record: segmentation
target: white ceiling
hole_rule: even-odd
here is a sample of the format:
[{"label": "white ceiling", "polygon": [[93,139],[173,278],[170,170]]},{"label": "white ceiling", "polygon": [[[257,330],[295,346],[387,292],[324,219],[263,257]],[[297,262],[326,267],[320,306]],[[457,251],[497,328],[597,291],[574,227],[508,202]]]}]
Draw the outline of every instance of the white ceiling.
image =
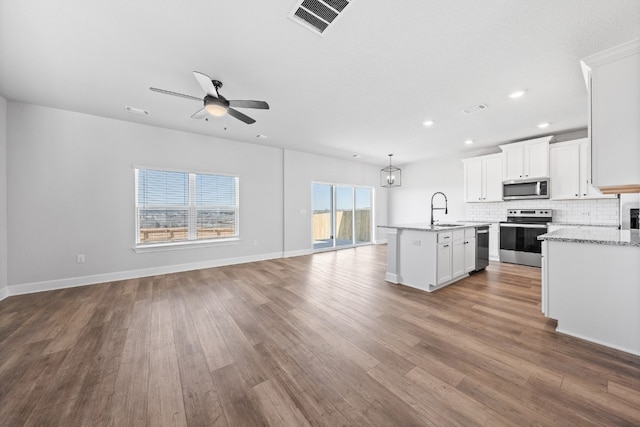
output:
[{"label": "white ceiling", "polygon": [[[0,94],[8,99],[225,138],[347,158],[357,153],[363,156],[360,161],[385,165],[387,153],[394,153],[397,164],[494,146],[501,143],[586,127],[587,119],[587,98],[579,64],[581,58],[640,36],[640,0],[355,0],[322,37],[287,18],[296,0],[113,0],[98,2],[82,0],[0,0]],[[200,97],[204,95],[190,72],[196,69],[225,83],[220,92],[229,99],[267,100],[271,107],[270,111],[239,109],[258,121],[249,126],[234,119],[193,120],[189,116],[201,107],[199,102],[150,92],[152,86]],[[462,109],[481,103],[487,104],[489,109],[466,116]],[[125,112],[124,105],[150,110],[149,118]],[[509,99],[508,93],[523,88],[527,94],[518,100]],[[426,118],[437,121],[430,129],[421,125]],[[547,130],[535,126],[544,120],[552,123]],[[271,136],[269,140],[257,140],[257,133]],[[477,141],[470,147],[462,143],[468,138]]]}]

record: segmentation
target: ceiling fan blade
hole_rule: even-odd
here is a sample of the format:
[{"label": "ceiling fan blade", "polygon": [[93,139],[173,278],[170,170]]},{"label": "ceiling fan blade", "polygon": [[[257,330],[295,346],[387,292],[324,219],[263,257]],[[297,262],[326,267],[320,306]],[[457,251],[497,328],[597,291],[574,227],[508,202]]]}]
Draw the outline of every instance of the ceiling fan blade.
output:
[{"label": "ceiling fan blade", "polygon": [[207,94],[216,98],[219,96],[215,87],[210,77],[202,73],[196,71],[192,71],[195,77],[201,87]]},{"label": "ceiling fan blade", "polygon": [[152,91],[164,94],[171,95],[188,99],[195,100],[201,102],[202,102],[202,98],[198,98],[193,96],[175,92],[170,91],[153,87],[148,88]]},{"label": "ceiling fan blade", "polygon": [[242,121],[247,124],[251,124],[255,123],[255,120],[248,116],[232,108],[228,108],[228,114]]},{"label": "ceiling fan blade", "polygon": [[229,100],[229,105],[233,107],[242,108],[265,109],[269,109],[268,103],[264,101],[244,100]]},{"label": "ceiling fan blade", "polygon": [[207,113],[206,108],[207,107],[203,107],[203,108],[194,113],[191,117],[192,118],[197,119],[201,119],[205,117]]}]

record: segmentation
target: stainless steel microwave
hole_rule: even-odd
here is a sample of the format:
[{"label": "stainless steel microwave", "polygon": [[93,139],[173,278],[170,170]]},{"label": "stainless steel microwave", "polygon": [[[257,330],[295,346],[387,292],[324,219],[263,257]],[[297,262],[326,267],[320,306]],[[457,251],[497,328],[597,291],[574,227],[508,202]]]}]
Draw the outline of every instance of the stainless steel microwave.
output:
[{"label": "stainless steel microwave", "polygon": [[503,200],[539,199],[549,199],[549,178],[541,178],[539,179],[513,180],[503,181]]}]

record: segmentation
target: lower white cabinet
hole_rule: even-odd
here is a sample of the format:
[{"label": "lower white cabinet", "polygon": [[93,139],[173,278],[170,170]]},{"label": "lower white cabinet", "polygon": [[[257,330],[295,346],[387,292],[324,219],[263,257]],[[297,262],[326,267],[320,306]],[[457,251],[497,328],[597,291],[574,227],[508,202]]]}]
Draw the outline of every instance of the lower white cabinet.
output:
[{"label": "lower white cabinet", "polygon": [[468,273],[475,270],[476,252],[476,241],[475,237],[471,238],[465,238],[463,245],[464,247],[464,273]]},{"label": "lower white cabinet", "polygon": [[500,230],[499,223],[492,223],[489,228],[489,259],[495,261],[499,261],[500,249]]},{"label": "lower white cabinet", "polygon": [[436,271],[437,283],[438,285],[442,284],[452,279],[452,243],[439,243],[437,247],[437,273]]},{"label": "lower white cabinet", "polygon": [[388,239],[387,252],[387,271],[385,275],[385,280],[392,283],[399,283],[429,292],[436,290],[453,283],[467,276],[469,272],[475,270],[476,244],[476,226],[462,225],[453,229],[436,231],[428,226],[423,227],[409,226],[386,226]]},{"label": "lower white cabinet", "polygon": [[[439,285],[449,280],[457,278],[475,270],[475,259],[476,255],[475,238],[475,228],[467,228],[450,232],[440,233],[443,237],[451,236],[451,243],[440,243],[437,252],[438,259],[437,284]],[[442,241],[439,236],[438,241]]]}]

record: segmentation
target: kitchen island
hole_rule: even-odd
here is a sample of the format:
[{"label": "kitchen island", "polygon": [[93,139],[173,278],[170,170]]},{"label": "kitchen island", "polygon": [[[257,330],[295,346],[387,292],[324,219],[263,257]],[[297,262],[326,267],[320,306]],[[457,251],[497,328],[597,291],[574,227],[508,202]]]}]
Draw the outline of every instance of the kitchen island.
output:
[{"label": "kitchen island", "polygon": [[542,311],[546,316],[557,320],[557,331],[631,353],[640,356],[640,235],[638,230],[621,230],[606,228],[564,228],[537,237],[542,241]]},{"label": "kitchen island", "polygon": [[388,244],[387,255],[387,269],[385,280],[392,283],[405,285],[429,292],[436,290],[453,283],[465,277],[476,268],[476,227],[490,225],[474,223],[432,225],[427,224],[379,225],[378,227],[387,229]]}]

